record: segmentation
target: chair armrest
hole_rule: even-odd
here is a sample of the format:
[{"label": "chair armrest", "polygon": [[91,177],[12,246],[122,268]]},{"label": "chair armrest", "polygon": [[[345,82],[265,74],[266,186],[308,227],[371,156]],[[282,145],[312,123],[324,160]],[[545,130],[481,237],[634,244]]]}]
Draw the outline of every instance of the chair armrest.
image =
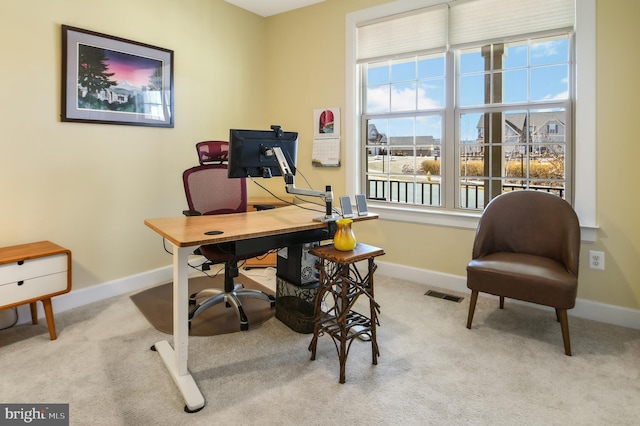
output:
[{"label": "chair armrest", "polygon": [[199,216],[203,215],[199,212],[194,210],[183,210],[183,215],[188,216]]}]

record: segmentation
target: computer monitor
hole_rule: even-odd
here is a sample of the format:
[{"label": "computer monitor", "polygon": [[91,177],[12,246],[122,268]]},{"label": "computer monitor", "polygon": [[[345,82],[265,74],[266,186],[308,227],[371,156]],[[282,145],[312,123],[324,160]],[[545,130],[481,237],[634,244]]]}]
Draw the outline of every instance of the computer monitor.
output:
[{"label": "computer monitor", "polygon": [[270,130],[247,130],[231,129],[229,141],[228,178],[258,177],[269,178],[273,176],[283,176],[287,193],[297,195],[320,197],[325,203],[325,216],[313,220],[328,222],[336,220],[332,207],[333,195],[330,184],[326,186],[324,191],[309,189],[295,188],[295,182],[298,136],[298,132],[283,132],[280,126],[272,125]]},{"label": "computer monitor", "polygon": [[295,174],[295,167],[297,156],[298,132],[285,132],[278,126],[272,126],[272,130],[251,130],[231,129],[229,140],[228,178],[259,177],[268,178],[274,176],[282,176],[281,168],[273,151],[273,147],[280,147],[290,167],[291,173]]}]

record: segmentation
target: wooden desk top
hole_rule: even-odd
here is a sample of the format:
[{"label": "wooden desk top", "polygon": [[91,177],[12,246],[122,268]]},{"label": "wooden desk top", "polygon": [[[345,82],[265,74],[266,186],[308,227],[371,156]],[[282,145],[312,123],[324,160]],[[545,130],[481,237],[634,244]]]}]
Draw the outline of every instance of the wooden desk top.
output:
[{"label": "wooden desk top", "polygon": [[[186,247],[230,241],[235,241],[307,230],[324,228],[327,224],[312,219],[324,216],[324,207],[309,203],[268,210],[232,214],[201,216],[191,216],[149,219],[143,221],[146,225],[178,247]],[[377,214],[370,213],[366,216],[362,216],[351,218],[355,221],[369,220],[379,218]],[[214,235],[205,235],[210,231],[222,231],[222,233]]]}]

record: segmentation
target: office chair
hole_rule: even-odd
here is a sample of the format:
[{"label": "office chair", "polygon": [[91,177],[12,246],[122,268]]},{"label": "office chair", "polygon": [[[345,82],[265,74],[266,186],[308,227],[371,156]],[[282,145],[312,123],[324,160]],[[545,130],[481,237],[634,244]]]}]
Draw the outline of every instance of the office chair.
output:
[{"label": "office chair", "polygon": [[467,267],[467,287],[472,290],[467,325],[470,330],[479,291],[499,296],[500,309],[504,308],[505,297],[548,306],[555,308],[557,319],[560,323],[566,355],[571,355],[567,310],[574,307],[577,292],[580,245],[580,228],[577,216],[570,204],[556,195],[532,190],[525,190],[505,193],[496,197],[486,206],[478,225],[472,253],[472,258]]},{"label": "office chair", "polygon": [[[224,214],[247,212],[247,197],[246,182],[244,178],[227,179],[228,141],[205,141],[196,143],[200,164],[183,172],[183,182],[189,210],[184,210],[183,214],[190,216]],[[275,308],[275,297],[262,291],[244,288],[242,284],[235,283],[233,279],[238,276],[238,262],[244,260],[265,254],[260,252],[236,255],[234,242],[200,246],[194,253],[205,257],[208,261],[202,266],[205,271],[212,264],[225,264],[224,289],[205,289],[190,296],[189,325],[192,320],[209,307],[224,302],[228,307],[232,306],[239,315],[241,330],[248,330],[249,323],[241,302],[241,298],[251,298],[262,299],[270,303],[271,308]]]}]

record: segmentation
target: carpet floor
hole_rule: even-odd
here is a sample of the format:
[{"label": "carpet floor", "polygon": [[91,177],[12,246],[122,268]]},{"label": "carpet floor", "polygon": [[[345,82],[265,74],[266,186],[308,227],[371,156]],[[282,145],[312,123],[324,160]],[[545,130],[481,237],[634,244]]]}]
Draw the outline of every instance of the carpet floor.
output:
[{"label": "carpet floor", "polygon": [[[203,410],[192,414],[183,412],[184,401],[158,353],[149,348],[159,341],[173,339],[151,326],[127,294],[56,314],[58,340],[50,341],[46,323],[21,325],[0,331],[1,403],[69,403],[69,425],[116,426],[176,425],[317,426],[330,425],[385,426],[457,425],[462,426],[637,425],[640,414],[640,331],[573,317],[569,318],[573,356],[564,355],[560,328],[553,311],[507,301],[502,311],[496,298],[480,296],[472,329],[466,329],[469,293],[455,294],[465,298],[459,303],[423,295],[430,289],[438,290],[436,283],[425,285],[376,274],[376,300],[382,305],[377,339],[381,350],[377,366],[371,363],[371,343],[354,339],[348,358],[345,384],[338,383],[339,365],[335,346],[326,334],[319,339],[316,360],[311,361],[308,347],[312,336],[295,332],[274,317],[250,331],[189,339],[189,370],[207,402]],[[275,279],[270,283],[251,277],[270,288],[275,288]]]}]

